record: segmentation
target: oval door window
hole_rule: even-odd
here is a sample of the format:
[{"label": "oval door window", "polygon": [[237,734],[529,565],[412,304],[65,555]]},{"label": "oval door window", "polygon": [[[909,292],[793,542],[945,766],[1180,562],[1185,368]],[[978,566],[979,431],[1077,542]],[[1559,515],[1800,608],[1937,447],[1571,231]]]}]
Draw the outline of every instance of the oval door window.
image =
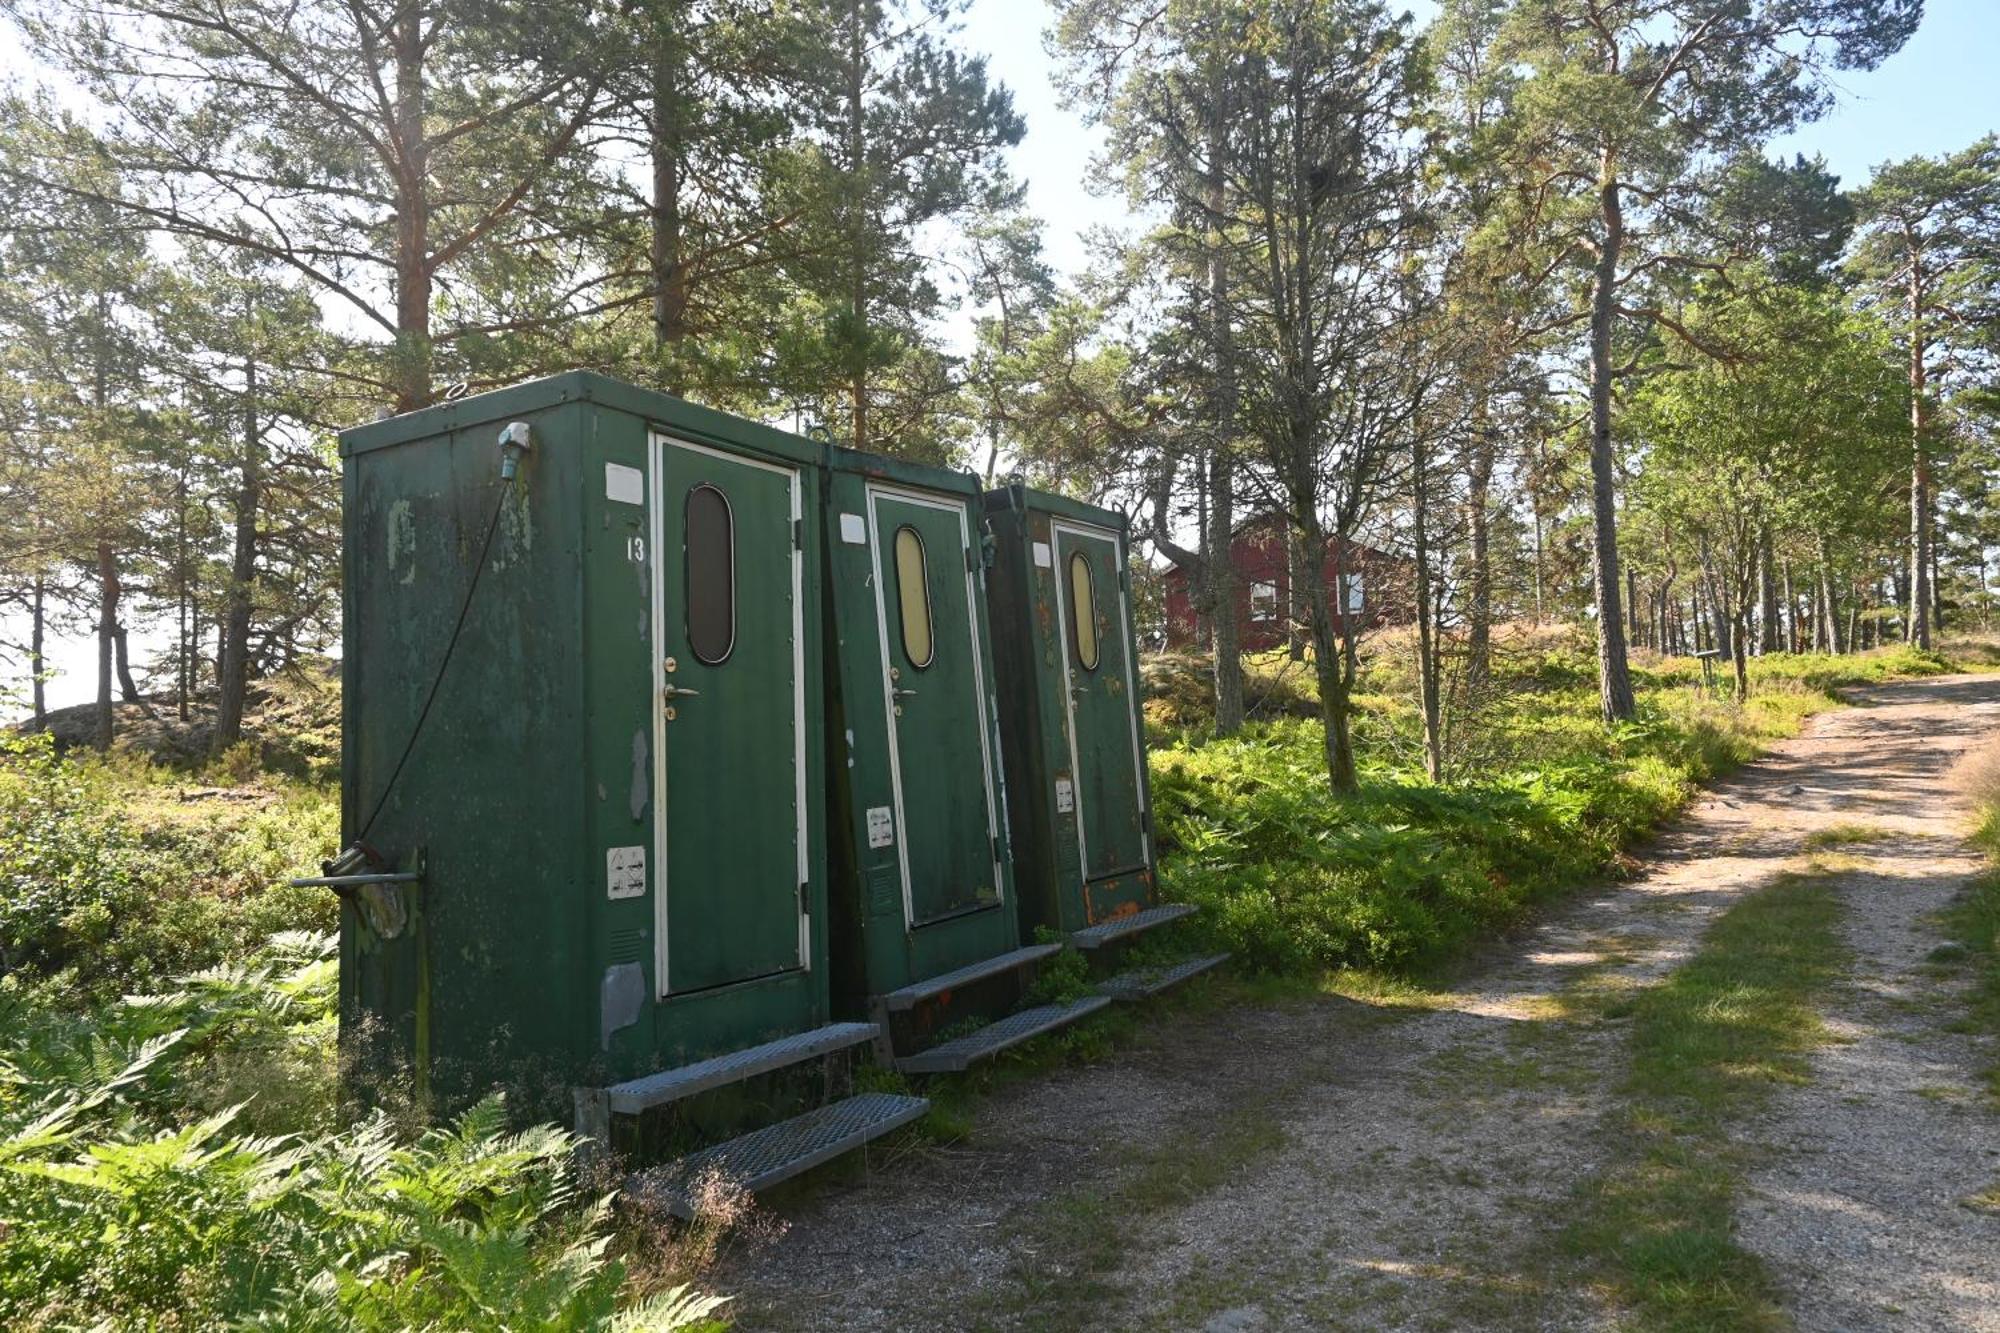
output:
[{"label": "oval door window", "polygon": [[1078,662],[1086,671],[1097,670],[1100,655],[1092,569],[1088,558],[1083,552],[1072,554],[1069,564],[1073,625],[1074,650]]},{"label": "oval door window", "polygon": [[689,489],[685,504],[685,620],[689,650],[702,663],[715,666],[726,660],[732,651],[735,629],[733,517],[726,495],[714,485],[705,483]]},{"label": "oval door window", "polygon": [[902,640],[905,655],[912,666],[921,669],[930,666],[934,653],[934,640],[928,584],[926,552],[921,536],[913,527],[905,525],[898,529],[894,538],[894,559]]}]

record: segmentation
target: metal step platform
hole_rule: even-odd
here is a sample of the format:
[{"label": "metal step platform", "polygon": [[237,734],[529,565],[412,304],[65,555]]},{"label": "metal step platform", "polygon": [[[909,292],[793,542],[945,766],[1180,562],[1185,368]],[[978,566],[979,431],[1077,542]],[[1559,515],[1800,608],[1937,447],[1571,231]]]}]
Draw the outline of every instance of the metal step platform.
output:
[{"label": "metal step platform", "polygon": [[614,1085],[603,1090],[608,1109],[613,1114],[632,1115],[816,1057],[875,1040],[880,1035],[877,1024],[844,1021]]},{"label": "metal step platform", "polygon": [[930,1106],[924,1097],[865,1092],[688,1155],[670,1164],[633,1175],[626,1182],[627,1191],[647,1201],[656,1202],[684,1220],[693,1218],[698,1187],[711,1173],[752,1194],[826,1162],[923,1116]]},{"label": "metal step platform", "polygon": [[1060,952],[1062,945],[1055,943],[1027,946],[913,983],[877,997],[876,1002],[886,1013],[903,1012],[949,991],[1032,964]]},{"label": "metal step platform", "polygon": [[1045,1005],[1021,1010],[969,1034],[894,1060],[896,1069],[906,1073],[961,1072],[973,1064],[1041,1034],[1061,1028],[1113,1003],[1111,997],[1102,994],[1087,996],[1071,1002]]},{"label": "metal step platform", "polygon": [[1193,904],[1167,904],[1118,917],[1072,933],[1069,937],[1070,943],[1080,950],[1092,950],[1183,918],[1198,910]]},{"label": "metal step platform", "polygon": [[1135,1002],[1150,998],[1218,966],[1231,956],[1225,952],[1205,957],[1199,957],[1160,967],[1138,968],[1113,976],[1099,985],[1098,992],[1121,1002]]}]

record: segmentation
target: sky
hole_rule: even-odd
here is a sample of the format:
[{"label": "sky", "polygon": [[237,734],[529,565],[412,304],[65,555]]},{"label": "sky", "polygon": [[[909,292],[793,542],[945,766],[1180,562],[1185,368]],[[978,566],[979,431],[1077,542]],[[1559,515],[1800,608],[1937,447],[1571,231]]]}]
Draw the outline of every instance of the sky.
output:
[{"label": "sky", "polygon": [[[1832,114],[1772,143],[1771,153],[1821,155],[1848,186],[1864,182],[1875,165],[1917,154],[1940,155],[1963,147],[2000,127],[2000,0],[1927,0],[1925,19],[1913,39],[1876,71],[1842,76],[1841,99]],[[1125,225],[1130,219],[1121,196],[1095,196],[1082,185],[1103,138],[1079,113],[1062,107],[1043,37],[1047,11],[1033,0],[973,0],[957,37],[963,48],[988,55],[990,75],[1010,88],[1026,125],[1025,139],[1011,151],[1011,169],[1025,183],[1027,209],[1044,220],[1047,257],[1060,274],[1074,275],[1089,267],[1084,234],[1094,227]],[[80,703],[94,696],[94,648],[88,637],[53,643],[51,657],[56,676],[47,687],[52,707]],[[13,66],[21,54],[15,33],[0,26],[0,67]],[[134,651],[143,654],[149,646],[135,635]]]}]

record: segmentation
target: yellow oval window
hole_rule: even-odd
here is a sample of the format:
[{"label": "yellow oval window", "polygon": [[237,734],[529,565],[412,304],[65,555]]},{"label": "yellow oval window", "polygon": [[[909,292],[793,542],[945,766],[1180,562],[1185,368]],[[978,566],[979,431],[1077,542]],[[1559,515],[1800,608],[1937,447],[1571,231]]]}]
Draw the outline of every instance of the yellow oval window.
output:
[{"label": "yellow oval window", "polygon": [[1097,668],[1100,655],[1092,569],[1088,558],[1082,551],[1072,555],[1069,564],[1071,588],[1073,643],[1076,659],[1085,670],[1093,671]]},{"label": "yellow oval window", "polygon": [[934,640],[928,586],[926,552],[921,536],[913,527],[905,525],[897,530],[894,540],[894,560],[903,647],[907,659],[913,667],[921,669],[929,666],[933,658]]}]

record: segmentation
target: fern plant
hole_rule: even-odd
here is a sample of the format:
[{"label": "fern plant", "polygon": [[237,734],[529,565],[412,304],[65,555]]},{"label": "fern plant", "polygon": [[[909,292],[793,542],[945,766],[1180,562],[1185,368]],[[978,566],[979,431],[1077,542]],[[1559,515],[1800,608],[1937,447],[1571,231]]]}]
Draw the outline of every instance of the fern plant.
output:
[{"label": "fern plant", "polygon": [[74,1326],[311,1329],[668,1330],[716,1326],[721,1300],[682,1287],[628,1301],[626,1269],[613,1253],[609,1198],[582,1197],[574,1169],[576,1141],[552,1125],[514,1131],[499,1097],[480,1102],[452,1124],[406,1138],[381,1114],[343,1130],[260,1134],[245,1126],[244,1104],[192,1113],[216,1061],[249,1046],[282,1044],[331,1022],[331,942],[319,937],[292,936],[247,963],[190,975],[169,993],[129,1001],[101,1018],[5,1029],[0,1052],[0,1327]]}]

